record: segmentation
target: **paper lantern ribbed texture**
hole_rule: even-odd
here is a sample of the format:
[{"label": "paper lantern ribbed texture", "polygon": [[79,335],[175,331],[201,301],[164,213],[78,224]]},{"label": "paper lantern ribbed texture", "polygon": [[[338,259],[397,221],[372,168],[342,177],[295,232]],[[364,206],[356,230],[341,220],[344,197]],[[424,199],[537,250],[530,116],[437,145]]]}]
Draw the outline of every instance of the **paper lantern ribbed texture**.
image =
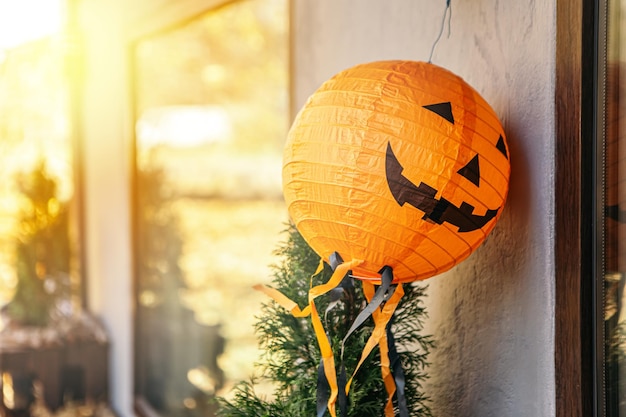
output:
[{"label": "paper lantern ribbed texture", "polygon": [[283,169],[283,191],[291,219],[310,246],[326,261],[336,251],[345,261],[358,260],[363,262],[352,272],[356,276],[376,280],[382,267],[392,267],[395,283],[424,279],[446,271],[466,258],[482,243],[502,213],[508,190],[510,170],[508,145],[500,121],[488,103],[470,86],[458,76],[434,64],[412,61],[380,61],[355,66],[339,73],[324,83],[308,100],[297,116],[290,130],[284,152]]}]

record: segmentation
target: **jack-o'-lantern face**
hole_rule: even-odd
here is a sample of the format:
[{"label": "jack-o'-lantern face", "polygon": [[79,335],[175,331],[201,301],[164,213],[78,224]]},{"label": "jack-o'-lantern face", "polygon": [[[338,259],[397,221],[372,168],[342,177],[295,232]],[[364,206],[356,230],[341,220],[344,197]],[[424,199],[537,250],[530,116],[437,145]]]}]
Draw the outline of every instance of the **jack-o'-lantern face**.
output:
[{"label": "jack-o'-lantern face", "polygon": [[[459,232],[468,232],[483,228],[487,223],[495,217],[501,207],[490,208],[483,214],[475,214],[473,205],[464,201],[458,207],[444,197],[436,198],[437,190],[422,181],[417,185],[401,174],[404,169],[393,152],[392,145],[388,142],[386,154],[386,175],[390,191],[400,206],[407,203],[424,212],[422,219],[441,224],[445,222],[457,227]],[[481,159],[477,152],[471,159],[456,172],[477,187],[480,187],[481,176],[480,171]],[[451,102],[445,102],[436,104],[423,106],[453,125],[455,124]],[[501,134],[494,147],[508,160],[507,147]]]},{"label": "jack-o'-lantern face", "polygon": [[468,256],[485,238],[501,215],[507,194],[510,169],[508,149],[502,127],[491,107],[463,80],[446,70],[431,64],[407,61],[385,61],[360,65],[339,73],[321,86],[309,99],[294,121],[285,149],[283,172],[283,188],[290,215],[299,231],[315,251],[326,260],[336,251],[345,260],[357,259],[364,262],[352,273],[370,279],[377,279],[379,270],[385,266],[393,267],[395,282],[401,282],[427,278],[449,269]]}]

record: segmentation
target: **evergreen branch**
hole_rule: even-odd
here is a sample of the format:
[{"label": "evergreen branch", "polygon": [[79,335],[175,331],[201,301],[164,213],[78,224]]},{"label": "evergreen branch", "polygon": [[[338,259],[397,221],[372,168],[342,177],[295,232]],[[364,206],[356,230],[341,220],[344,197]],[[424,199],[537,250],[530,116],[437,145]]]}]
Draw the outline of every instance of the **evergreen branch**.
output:
[{"label": "evergreen branch", "polygon": [[[240,383],[234,390],[234,398],[229,401],[219,397],[220,410],[217,415],[221,417],[283,417],[315,415],[317,370],[320,360],[319,348],[310,320],[306,318],[296,318],[272,301],[268,301],[262,307],[254,328],[263,352],[259,365],[262,377],[275,383],[274,399],[259,398],[254,391],[254,381]],[[423,391],[422,383],[427,379],[428,355],[435,345],[432,337],[421,335],[426,312],[422,300],[425,296],[425,288],[417,285],[405,285],[405,295],[393,318],[392,328],[406,380],[405,396],[412,416],[431,416],[427,397]],[[271,285],[302,307],[307,305],[311,278],[319,263],[319,258],[306,243],[292,224],[287,230],[288,239],[276,252],[282,259],[281,264],[273,266],[275,275]],[[347,417],[380,416],[387,400],[387,395],[381,375],[379,350],[375,349],[367,358],[354,379],[349,398],[350,405]],[[352,284],[345,287],[338,302],[327,311],[330,302],[328,297],[320,297],[315,301],[318,311],[323,312],[325,328],[335,349],[336,363],[340,363],[338,346],[354,320],[367,302],[357,280]],[[344,362],[349,374],[355,368],[365,344],[375,325],[370,317],[366,322],[349,337],[344,347]],[[317,276],[313,277],[313,285],[327,282],[332,272],[326,264],[324,270]]]}]

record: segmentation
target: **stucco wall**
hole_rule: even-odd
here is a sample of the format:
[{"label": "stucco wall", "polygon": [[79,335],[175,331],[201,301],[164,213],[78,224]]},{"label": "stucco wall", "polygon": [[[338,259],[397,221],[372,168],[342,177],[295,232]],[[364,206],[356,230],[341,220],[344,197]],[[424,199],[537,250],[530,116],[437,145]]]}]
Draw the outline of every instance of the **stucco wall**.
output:
[{"label": "stucco wall", "polygon": [[[512,167],[511,191],[502,218],[486,242],[467,260],[449,272],[429,280],[427,330],[439,344],[431,356],[430,376],[425,392],[432,397],[432,409],[436,417],[457,416],[551,416],[555,414],[554,351],[554,286],[553,215],[554,137],[555,1],[452,0],[451,34],[444,33],[432,61],[457,73],[477,89],[499,114],[509,141]],[[383,59],[427,60],[441,23],[445,0],[293,0],[293,62],[294,112],[320,84],[338,71],[358,63]]]}]

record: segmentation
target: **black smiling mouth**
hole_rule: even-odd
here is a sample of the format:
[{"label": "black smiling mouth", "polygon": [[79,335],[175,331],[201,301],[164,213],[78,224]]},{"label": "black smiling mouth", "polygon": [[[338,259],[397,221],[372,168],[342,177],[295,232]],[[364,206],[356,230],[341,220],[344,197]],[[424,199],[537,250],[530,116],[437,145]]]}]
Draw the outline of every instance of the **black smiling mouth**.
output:
[{"label": "black smiling mouth", "polygon": [[459,208],[444,198],[436,199],[437,190],[422,182],[417,186],[408,179],[402,175],[403,168],[394,154],[390,143],[388,143],[386,154],[386,176],[389,188],[396,201],[401,206],[407,203],[424,212],[423,219],[439,224],[446,222],[457,227],[459,232],[470,232],[481,228],[496,216],[500,208],[490,209],[483,215],[473,214],[474,207],[464,201]]}]

